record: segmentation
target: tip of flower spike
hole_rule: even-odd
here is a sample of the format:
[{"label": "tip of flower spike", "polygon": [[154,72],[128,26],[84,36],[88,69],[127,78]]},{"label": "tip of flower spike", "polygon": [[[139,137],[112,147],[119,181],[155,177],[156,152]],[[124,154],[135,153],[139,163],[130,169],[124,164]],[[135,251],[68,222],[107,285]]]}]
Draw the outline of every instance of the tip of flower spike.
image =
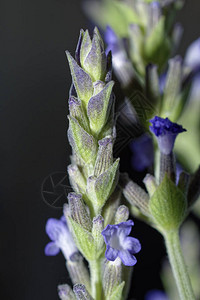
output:
[{"label": "tip of flower spike", "polygon": [[149,121],[153,124],[150,127],[151,132],[155,134],[157,137],[162,136],[166,134],[172,134],[176,135],[187,130],[182,127],[182,126],[176,123],[171,122],[168,118],[164,118],[166,119],[156,116],[154,118]]}]

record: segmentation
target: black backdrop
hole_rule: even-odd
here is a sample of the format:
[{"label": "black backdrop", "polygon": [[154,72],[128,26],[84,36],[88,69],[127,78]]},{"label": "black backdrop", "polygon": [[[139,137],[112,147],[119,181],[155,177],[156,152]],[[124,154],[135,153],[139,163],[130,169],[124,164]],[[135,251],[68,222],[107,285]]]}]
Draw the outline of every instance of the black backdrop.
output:
[{"label": "black backdrop", "polygon": [[[49,217],[60,217],[62,211],[46,204],[41,195],[41,185],[47,175],[56,172],[65,172],[69,161],[70,148],[68,144],[66,135],[67,125],[66,117],[67,113],[67,96],[71,80],[65,54],[65,49],[74,52],[80,28],[86,28],[88,23],[81,9],[81,2],[77,0],[34,0],[1,0],[0,7],[1,18],[0,23],[1,46],[0,83],[1,88],[0,107],[1,157],[0,175],[0,298],[6,300],[53,300],[58,299],[56,288],[58,283],[69,282],[62,255],[54,257],[45,257],[43,249],[45,245],[49,240],[44,230],[46,221]],[[154,288],[163,288],[159,279],[160,264],[158,259],[165,254],[162,241],[155,231],[136,221],[134,235],[141,240],[143,249],[139,255],[134,274],[132,297],[142,300],[147,289]],[[200,12],[199,0],[187,1],[185,8],[179,15],[179,19],[186,28],[182,42],[181,54],[185,51],[187,45],[200,34],[199,24]]]}]

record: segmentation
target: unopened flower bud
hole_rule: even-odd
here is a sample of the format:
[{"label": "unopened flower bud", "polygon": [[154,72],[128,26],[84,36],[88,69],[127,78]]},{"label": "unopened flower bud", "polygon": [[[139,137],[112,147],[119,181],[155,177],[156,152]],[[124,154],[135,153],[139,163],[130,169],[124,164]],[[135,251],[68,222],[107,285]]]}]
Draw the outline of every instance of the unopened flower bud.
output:
[{"label": "unopened flower bud", "polygon": [[129,216],[129,211],[128,207],[124,205],[120,205],[117,210],[115,216],[115,222],[114,220],[115,224],[117,224],[122,222],[126,222],[128,220]]},{"label": "unopened flower bud", "polygon": [[164,90],[163,104],[162,113],[166,116],[170,116],[170,115],[174,109],[175,109],[178,96],[180,92],[181,87],[182,75],[182,60],[180,56],[177,56],[169,60],[169,69],[167,75],[166,82]]},{"label": "unopened flower bud", "polygon": [[83,284],[76,284],[75,286],[74,284],[73,290],[76,296],[77,300],[93,300],[93,299],[89,293],[88,292],[86,288]]},{"label": "unopened flower bud", "polygon": [[110,167],[113,162],[113,140],[111,136],[109,136],[104,138],[98,142],[99,146],[99,147],[95,164],[94,173],[94,175],[98,177],[99,175],[103,173]]},{"label": "unopened flower bud", "polygon": [[84,263],[83,258],[80,254],[77,253],[72,256],[71,256],[70,260],[67,260],[66,262],[66,266],[73,284],[76,284],[81,283],[85,285],[88,291],[90,291],[91,288],[90,283],[89,273],[87,268]]},{"label": "unopened flower bud", "polygon": [[162,11],[161,10],[161,4],[157,1],[153,1],[153,2],[149,4],[148,22],[147,30],[149,31],[149,33],[151,32],[153,28],[157,25],[159,20],[161,16]]},{"label": "unopened flower bud", "polygon": [[102,235],[101,234],[104,228],[104,220],[102,216],[100,215],[99,215],[93,219],[92,236],[93,234],[96,250],[97,257],[99,253],[101,253],[104,248],[104,240]]},{"label": "unopened flower bud", "polygon": [[85,204],[83,203],[82,196],[81,194],[71,193],[68,194],[68,198],[69,204],[70,214],[73,220],[79,224],[84,228],[89,231],[91,231],[92,227],[92,223],[87,211]]},{"label": "unopened flower bud", "polygon": [[147,174],[143,180],[143,181],[148,192],[150,196],[152,196],[156,190],[157,186],[156,180],[154,176],[150,174]]},{"label": "unopened flower bud", "polygon": [[122,264],[120,258],[118,258],[114,261],[110,261],[106,260],[105,262],[103,274],[103,287],[104,293],[107,299],[110,299],[115,288],[121,284],[122,282]]},{"label": "unopened flower bud", "polygon": [[59,285],[58,288],[58,294],[60,299],[63,300],[76,300],[75,294],[73,292],[70,286],[66,284],[61,284],[63,285]]},{"label": "unopened flower bud", "polygon": [[72,186],[75,191],[75,192],[84,194],[86,189],[86,181],[78,166],[76,165],[71,165],[73,164],[69,165],[67,169],[68,169],[69,179]]},{"label": "unopened flower bud", "polygon": [[127,174],[122,174],[120,178],[120,184],[122,188],[123,193],[125,197],[131,205],[133,205],[140,209],[140,210],[143,214],[148,215],[149,213],[148,205],[149,199],[149,197],[147,193],[138,185],[134,182],[128,178]]}]

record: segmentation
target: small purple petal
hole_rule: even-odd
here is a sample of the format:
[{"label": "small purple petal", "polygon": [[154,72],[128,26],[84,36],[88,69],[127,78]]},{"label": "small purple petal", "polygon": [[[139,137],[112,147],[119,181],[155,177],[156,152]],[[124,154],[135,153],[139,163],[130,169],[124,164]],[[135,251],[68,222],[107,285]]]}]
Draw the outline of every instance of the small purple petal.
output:
[{"label": "small purple petal", "polygon": [[45,255],[49,256],[53,256],[57,255],[60,251],[59,247],[53,242],[51,242],[47,244],[44,251],[45,253]]},{"label": "small purple petal", "polygon": [[199,38],[193,42],[188,48],[186,53],[185,58],[184,64],[192,69],[194,69],[199,66],[200,66],[200,38]]},{"label": "small purple petal", "polygon": [[134,266],[137,262],[137,258],[136,260],[135,256],[131,255],[129,251],[127,250],[123,250],[119,252],[119,256],[122,261],[123,264],[127,266]]},{"label": "small purple petal", "polygon": [[50,243],[46,246],[45,251],[46,255],[55,255],[61,250],[65,258],[68,259],[75,253],[79,251],[78,250],[76,246],[69,230],[67,226],[67,221],[63,222],[64,218],[62,216],[61,220],[59,220],[52,218],[48,219],[48,220],[46,224],[46,232],[50,238],[53,242],[54,243]]},{"label": "small purple petal", "polygon": [[113,261],[117,258],[118,254],[119,251],[109,246],[108,246],[105,252],[105,256],[108,260]]},{"label": "small purple petal", "polygon": [[145,134],[135,140],[132,141],[130,145],[133,155],[131,161],[132,165],[135,170],[139,172],[143,171],[148,167],[152,165],[154,160],[154,151],[152,138],[149,135]]},{"label": "small purple petal", "polygon": [[48,219],[48,220],[46,224],[46,232],[51,240],[53,241],[57,241],[59,238],[59,234],[60,236],[61,232],[66,231],[66,226],[62,221],[52,218]]},{"label": "small purple petal", "polygon": [[152,290],[148,292],[147,293],[145,297],[145,300],[169,300],[169,299],[166,294],[162,291],[158,290]]},{"label": "small purple petal", "polygon": [[117,233],[117,228],[112,225],[110,225],[108,224],[104,230],[103,230],[101,234],[103,235],[104,239],[106,244],[109,243],[110,239],[111,239],[112,235]]},{"label": "small purple petal", "polygon": [[106,53],[109,53],[107,52],[112,51],[112,55],[113,54],[118,51],[120,47],[119,45],[118,38],[114,31],[113,30],[110,26],[107,26],[106,29],[104,36],[105,41],[107,45]]},{"label": "small purple petal", "polygon": [[130,234],[132,227],[135,223],[131,220],[126,221],[128,222],[122,222],[118,224],[114,225],[107,225],[107,226],[102,232],[106,245],[107,249],[106,250],[105,255],[107,259],[113,261],[119,256],[119,257],[125,265],[129,266],[133,266],[137,261],[135,257],[131,254],[139,252],[141,248],[141,246],[138,240],[134,238],[127,236]]},{"label": "small purple petal", "polygon": [[132,226],[134,226],[134,222],[131,220],[126,221],[128,222],[122,222],[116,225],[119,231],[124,231],[122,232],[126,235],[129,235],[132,229]]},{"label": "small purple petal", "polygon": [[141,249],[141,245],[138,239],[131,237],[127,237],[124,242],[124,245],[128,251],[132,254],[138,253]]}]

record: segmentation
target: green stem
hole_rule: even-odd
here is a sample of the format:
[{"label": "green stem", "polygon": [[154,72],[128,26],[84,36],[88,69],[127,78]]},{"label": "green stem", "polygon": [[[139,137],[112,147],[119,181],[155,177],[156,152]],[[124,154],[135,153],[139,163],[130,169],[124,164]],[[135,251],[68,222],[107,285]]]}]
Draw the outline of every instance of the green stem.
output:
[{"label": "green stem", "polygon": [[185,263],[181,248],[178,229],[177,231],[166,232],[164,235],[165,239],[166,246],[170,263],[172,268],[173,273],[179,293],[180,297],[181,300],[195,300],[194,292],[193,291],[188,273]]},{"label": "green stem", "polygon": [[89,264],[90,269],[91,283],[92,295],[95,300],[101,300],[102,298],[101,296],[102,292],[101,275],[101,263],[99,258],[98,260],[90,261]]}]

